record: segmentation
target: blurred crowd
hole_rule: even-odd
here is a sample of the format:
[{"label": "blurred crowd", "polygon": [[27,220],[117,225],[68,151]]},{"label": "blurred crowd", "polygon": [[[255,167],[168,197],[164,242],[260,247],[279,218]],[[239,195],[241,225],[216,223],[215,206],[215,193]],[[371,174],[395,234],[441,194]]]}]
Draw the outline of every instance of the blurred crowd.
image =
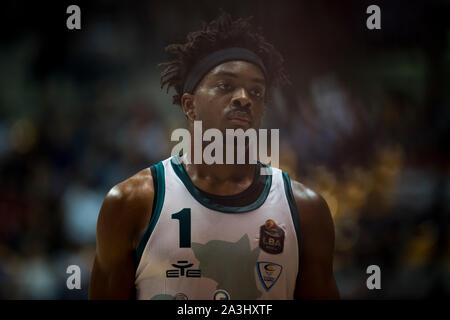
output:
[{"label": "blurred crowd", "polygon": [[[109,6],[109,14],[94,16],[77,35],[62,31],[67,40],[60,46],[50,46],[44,31],[27,30],[0,46],[0,299],[85,299],[95,250],[96,221],[103,199],[110,188],[144,168],[170,156],[172,145],[170,135],[173,129],[187,126],[181,108],[171,105],[171,95],[160,90],[157,63],[164,61],[163,47],[183,35],[186,28],[199,28],[199,19],[212,19],[216,14],[194,8],[188,20],[183,8],[172,5],[157,14],[150,10],[142,14]],[[276,90],[267,110],[264,127],[280,129],[280,167],[294,178],[318,192],[326,199],[334,219],[336,235],[335,275],[342,299],[388,299],[450,297],[450,170],[445,140],[448,135],[450,70],[450,29],[446,29],[442,52],[419,45],[412,49],[407,45],[393,49],[384,47],[370,56],[356,52],[351,61],[342,58],[339,65],[308,77],[296,76],[306,64],[292,62],[297,54],[288,44],[281,48],[290,69],[293,85]],[[81,269],[81,290],[69,290],[66,285],[68,265],[78,265]],[[367,290],[367,268],[377,264],[381,270],[381,290]],[[249,13],[243,9],[235,4],[233,15]],[[166,23],[171,16],[179,25]]]}]

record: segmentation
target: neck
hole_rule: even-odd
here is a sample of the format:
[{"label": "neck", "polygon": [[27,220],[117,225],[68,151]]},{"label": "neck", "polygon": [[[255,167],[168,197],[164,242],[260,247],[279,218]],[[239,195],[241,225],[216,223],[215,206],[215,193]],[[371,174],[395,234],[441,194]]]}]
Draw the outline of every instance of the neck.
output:
[{"label": "neck", "polygon": [[231,195],[239,193],[243,191],[249,187],[253,181],[257,165],[248,163],[244,164],[207,164],[203,163],[199,164],[193,164],[193,147],[190,154],[191,163],[187,163],[185,159],[189,158],[189,154],[184,155],[182,163],[186,172],[194,184],[200,189],[211,194],[222,195]]},{"label": "neck", "polygon": [[223,183],[228,181],[232,181],[237,182],[248,179],[253,179],[255,173],[254,173],[257,164],[192,164],[194,163],[189,164],[183,163],[183,165],[190,177],[191,176],[195,176],[201,179],[209,179],[218,183]]}]

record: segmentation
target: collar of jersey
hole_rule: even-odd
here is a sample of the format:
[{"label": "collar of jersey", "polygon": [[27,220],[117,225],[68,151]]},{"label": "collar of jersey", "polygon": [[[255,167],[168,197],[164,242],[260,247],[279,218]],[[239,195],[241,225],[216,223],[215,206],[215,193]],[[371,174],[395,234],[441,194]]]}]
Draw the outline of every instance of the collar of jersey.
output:
[{"label": "collar of jersey", "polygon": [[256,209],[260,207],[265,201],[269,193],[271,187],[272,181],[272,171],[270,166],[263,164],[262,165],[268,169],[270,174],[267,177],[266,181],[265,186],[259,197],[252,203],[248,205],[244,206],[237,207],[231,206],[227,206],[217,203],[212,199],[205,197],[199,189],[195,186],[186,172],[183,167],[180,160],[178,155],[176,155],[171,158],[171,164],[173,169],[191,195],[199,202],[206,207],[213,210],[225,213],[243,213],[251,211]]}]

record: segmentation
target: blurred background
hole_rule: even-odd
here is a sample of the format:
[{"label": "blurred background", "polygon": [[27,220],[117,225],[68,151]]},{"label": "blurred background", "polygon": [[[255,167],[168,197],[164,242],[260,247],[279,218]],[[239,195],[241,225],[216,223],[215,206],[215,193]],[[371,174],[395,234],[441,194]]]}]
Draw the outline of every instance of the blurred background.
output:
[{"label": "blurred background", "polygon": [[[276,90],[267,111],[265,128],[280,128],[280,167],[296,179],[323,195],[331,209],[336,229],[335,275],[342,299],[413,299],[450,297],[450,173],[448,146],[450,107],[450,6],[448,1],[246,1],[228,0],[219,5],[235,17],[254,15],[254,23],[262,26],[265,36],[283,54],[292,85]],[[171,151],[170,134],[173,129],[186,126],[181,109],[171,104],[171,95],[160,90],[158,62],[167,61],[163,48],[171,43],[183,41],[187,31],[199,29],[202,21],[210,21],[219,14],[218,1],[73,1],[51,2],[6,1],[1,3],[0,80],[0,299],[86,299],[95,246],[96,220],[104,197],[113,186],[146,167],[168,157]],[[381,30],[368,30],[366,9],[371,3],[381,7]],[[81,267],[81,290],[68,290],[66,269],[71,263]],[[81,30],[68,30],[66,9],[72,3],[81,7]],[[381,290],[367,290],[368,265],[378,265],[381,269]]]}]

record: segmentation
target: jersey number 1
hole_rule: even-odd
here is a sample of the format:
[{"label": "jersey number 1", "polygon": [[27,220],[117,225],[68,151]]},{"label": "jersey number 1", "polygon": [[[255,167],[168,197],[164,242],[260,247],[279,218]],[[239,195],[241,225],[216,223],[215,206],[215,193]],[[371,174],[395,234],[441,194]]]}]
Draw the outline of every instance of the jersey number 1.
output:
[{"label": "jersey number 1", "polygon": [[180,211],[176,213],[171,215],[172,219],[176,219],[179,220],[179,244],[180,248],[190,248],[191,246],[191,209],[189,208],[185,208]]}]

